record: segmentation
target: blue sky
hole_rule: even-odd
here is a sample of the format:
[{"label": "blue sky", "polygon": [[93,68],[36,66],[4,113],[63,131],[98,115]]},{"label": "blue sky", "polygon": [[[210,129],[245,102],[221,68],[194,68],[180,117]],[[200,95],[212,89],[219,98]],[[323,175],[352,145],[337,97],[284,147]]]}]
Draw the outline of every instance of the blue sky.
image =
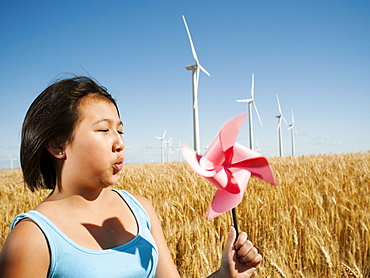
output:
[{"label": "blue sky", "polygon": [[[255,74],[255,100],[264,125],[259,126],[254,114],[254,137],[262,154],[269,157],[279,156],[277,125],[278,110],[275,94],[279,95],[284,116],[290,124],[292,108],[298,133],[296,139],[296,155],[366,152],[370,149],[370,1],[362,1],[186,1],[0,1],[0,6],[0,122],[0,168],[9,168],[13,157],[13,166],[18,167],[20,131],[24,116],[33,99],[55,79],[66,73],[92,76],[108,89],[118,102],[125,125],[126,163],[160,162],[161,156],[160,141],[154,136],[160,136],[167,130],[166,140],[172,137],[174,142],[171,160],[179,160],[178,143],[185,140],[192,147],[192,106],[191,73],[185,66],[194,64],[188,39],[181,15],[186,17],[200,62],[212,76],[201,74],[199,88],[200,145],[209,145],[223,123],[247,110],[247,104],[235,100],[250,97],[251,75]],[[290,130],[283,124],[284,155],[291,155]],[[248,121],[245,121],[237,142],[248,146]]]}]

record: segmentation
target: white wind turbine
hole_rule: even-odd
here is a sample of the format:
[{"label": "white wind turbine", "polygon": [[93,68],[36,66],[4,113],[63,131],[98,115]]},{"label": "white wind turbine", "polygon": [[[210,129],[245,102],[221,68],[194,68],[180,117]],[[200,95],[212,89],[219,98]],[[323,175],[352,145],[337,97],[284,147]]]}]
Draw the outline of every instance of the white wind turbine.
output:
[{"label": "white wind turbine", "polygon": [[247,99],[237,100],[237,102],[244,102],[248,103],[248,107],[249,125],[249,135],[250,145],[250,149],[254,150],[253,131],[252,112],[252,102],[254,106],[254,108],[258,117],[259,121],[262,127],[262,122],[256,105],[254,101],[254,74],[252,74],[251,96],[251,97],[251,99]]},{"label": "white wind turbine", "polygon": [[202,71],[209,76],[211,75],[200,65],[200,64],[196,53],[190,33],[187,23],[183,14],[182,16],[187,32],[191,48],[193,57],[195,61],[195,65],[187,66],[186,67],[187,70],[191,70],[192,72],[192,80],[193,102],[193,121],[194,143],[194,148],[197,153],[200,154],[200,143],[199,128],[198,105],[198,91],[199,79],[200,71]]},{"label": "white wind turbine", "polygon": [[18,160],[17,159],[16,157],[11,157],[9,158],[10,164],[10,168],[13,169],[14,169],[14,161]]},{"label": "white wind turbine", "polygon": [[164,139],[166,134],[166,130],[165,130],[162,136],[163,137],[154,137],[157,139],[161,140],[161,162],[164,163],[164,150],[165,144],[164,146],[165,142]]},{"label": "white wind turbine", "polygon": [[204,145],[203,147],[205,152],[208,150],[209,146],[210,145]]},{"label": "white wind turbine", "polygon": [[175,150],[179,152],[179,160],[177,161],[181,161],[182,159],[182,155],[181,151],[182,147],[181,140],[179,140],[179,144],[177,149]]},{"label": "white wind turbine", "polygon": [[172,136],[168,141],[164,141],[165,145],[166,145],[167,153],[167,162],[171,162],[171,157],[170,157],[172,150],[172,142],[173,144]]},{"label": "white wind turbine", "polygon": [[280,157],[284,156],[283,155],[283,149],[282,136],[282,132],[281,123],[283,119],[286,124],[288,124],[283,116],[279,100],[277,93],[276,95],[278,105],[279,115],[275,117],[278,118],[278,127],[277,129],[279,133],[279,149]]},{"label": "white wind turbine", "polygon": [[293,110],[291,111],[292,113],[292,124],[290,124],[288,130],[291,130],[291,136],[292,152],[292,156],[295,156],[295,143],[294,138],[295,132],[298,136],[298,133],[295,127],[294,117]]},{"label": "white wind turbine", "polygon": [[259,147],[258,140],[256,143],[256,147],[255,151],[258,152],[262,152],[261,148]]}]

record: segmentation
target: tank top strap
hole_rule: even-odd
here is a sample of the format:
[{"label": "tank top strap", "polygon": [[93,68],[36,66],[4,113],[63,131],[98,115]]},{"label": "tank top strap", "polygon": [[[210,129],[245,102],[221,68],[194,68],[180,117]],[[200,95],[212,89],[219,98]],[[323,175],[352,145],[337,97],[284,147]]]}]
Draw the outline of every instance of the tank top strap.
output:
[{"label": "tank top strap", "polygon": [[55,257],[51,255],[56,253],[56,244],[54,240],[54,238],[52,234],[52,231],[59,233],[59,231],[50,220],[49,220],[43,215],[37,211],[33,210],[29,210],[31,211],[17,215],[14,219],[11,225],[10,230],[14,229],[15,226],[21,221],[27,218],[28,219],[32,220],[40,229],[46,238],[48,246],[50,250],[49,255],[50,253],[50,268],[48,272],[53,274],[53,269],[55,265]]},{"label": "tank top strap", "polygon": [[150,218],[149,216],[143,207],[137,200],[133,195],[124,190],[113,189],[111,190],[117,192],[126,203],[133,213],[135,216],[136,214],[137,221],[142,220],[144,220],[145,224],[150,231]]}]

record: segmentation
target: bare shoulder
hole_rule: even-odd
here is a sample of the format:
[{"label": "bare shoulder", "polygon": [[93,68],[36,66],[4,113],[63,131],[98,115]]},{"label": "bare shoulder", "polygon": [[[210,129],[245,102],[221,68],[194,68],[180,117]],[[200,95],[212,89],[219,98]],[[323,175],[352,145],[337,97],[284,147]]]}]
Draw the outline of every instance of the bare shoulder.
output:
[{"label": "bare shoulder", "polygon": [[152,221],[157,221],[157,215],[153,206],[151,202],[147,198],[140,195],[134,194],[133,195],[135,198],[143,207],[148,214]]},{"label": "bare shoulder", "polygon": [[154,209],[150,201],[145,197],[140,195],[134,194],[132,194],[139,203],[146,209],[153,210],[154,212]]},{"label": "bare shoulder", "polygon": [[6,240],[0,255],[0,277],[39,277],[46,276],[49,267],[50,259],[47,241],[43,233],[33,220],[25,219],[18,223],[9,235]]},{"label": "bare shoulder", "polygon": [[142,206],[150,217],[152,229],[151,229],[153,234],[153,230],[160,230],[162,233],[161,226],[161,225],[157,214],[151,202],[147,198],[140,195],[133,194],[133,195]]}]

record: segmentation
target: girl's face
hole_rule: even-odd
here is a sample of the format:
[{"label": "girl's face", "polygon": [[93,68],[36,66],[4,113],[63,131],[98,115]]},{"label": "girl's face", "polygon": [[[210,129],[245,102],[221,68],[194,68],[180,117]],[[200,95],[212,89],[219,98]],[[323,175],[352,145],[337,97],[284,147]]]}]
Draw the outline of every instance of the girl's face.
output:
[{"label": "girl's face", "polygon": [[99,98],[86,96],[79,106],[79,122],[74,131],[73,139],[71,143],[67,143],[64,149],[65,157],[63,168],[64,177],[66,182],[79,186],[89,186],[103,188],[115,184],[118,180],[118,175],[123,166],[124,156],[124,141],[122,137],[123,131],[123,126],[115,106],[110,101]]}]

